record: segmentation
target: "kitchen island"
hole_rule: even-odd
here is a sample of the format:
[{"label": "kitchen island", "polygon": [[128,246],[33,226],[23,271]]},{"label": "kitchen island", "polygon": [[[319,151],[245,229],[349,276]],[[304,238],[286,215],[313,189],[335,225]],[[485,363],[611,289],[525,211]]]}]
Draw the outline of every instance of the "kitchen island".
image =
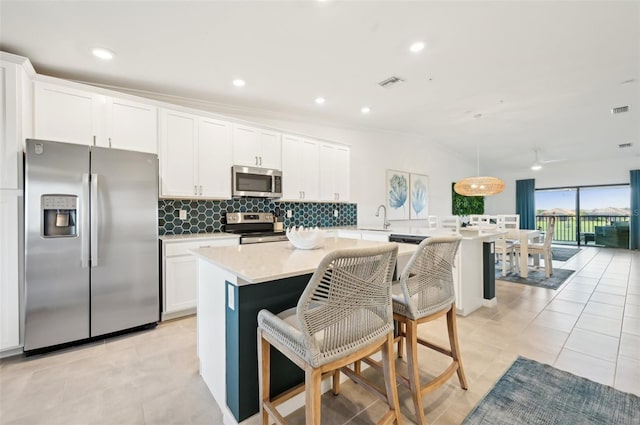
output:
[{"label": "kitchen island", "polygon": [[[345,248],[372,247],[389,242],[379,242],[327,237],[323,248],[312,250],[296,250],[289,241],[221,247],[202,248],[192,251],[198,258],[197,350],[200,363],[200,374],[222,410],[225,424],[237,424],[247,420],[258,412],[257,312],[264,308],[276,313],[295,306],[308,281],[323,257],[333,250]],[[271,388],[275,395],[303,381],[304,373],[276,350],[272,350],[271,359],[272,377]],[[282,411],[286,413],[304,405],[304,393],[283,404]],[[416,249],[416,245],[398,244],[399,249],[398,256],[406,261]]]}]

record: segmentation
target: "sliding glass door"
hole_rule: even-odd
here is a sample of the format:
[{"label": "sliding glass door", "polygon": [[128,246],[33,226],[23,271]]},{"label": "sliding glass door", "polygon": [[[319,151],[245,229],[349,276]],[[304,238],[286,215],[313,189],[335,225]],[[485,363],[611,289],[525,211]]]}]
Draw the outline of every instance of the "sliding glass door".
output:
[{"label": "sliding glass door", "polygon": [[579,189],[580,221],[580,243],[623,248],[629,248],[630,193],[629,185],[619,186],[585,187]]},{"label": "sliding glass door", "polygon": [[556,225],[554,235],[554,243],[564,243],[582,245],[592,245],[628,248],[629,234],[630,202],[630,189],[628,185],[614,185],[610,186],[597,186],[571,187],[547,189],[537,189],[535,194],[536,212],[536,227],[542,230],[546,230],[546,224],[549,216],[556,215]]}]

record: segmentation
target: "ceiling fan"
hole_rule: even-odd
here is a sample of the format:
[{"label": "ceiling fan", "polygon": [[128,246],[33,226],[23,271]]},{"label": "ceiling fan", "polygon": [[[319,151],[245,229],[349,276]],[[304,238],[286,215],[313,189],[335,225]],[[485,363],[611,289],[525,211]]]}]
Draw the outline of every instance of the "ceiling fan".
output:
[{"label": "ceiling fan", "polygon": [[543,165],[549,163],[557,162],[566,161],[566,159],[559,159],[543,160],[539,160],[538,155],[538,149],[534,149],[535,156],[535,160],[533,164],[530,166],[531,170],[537,171],[543,168]]}]

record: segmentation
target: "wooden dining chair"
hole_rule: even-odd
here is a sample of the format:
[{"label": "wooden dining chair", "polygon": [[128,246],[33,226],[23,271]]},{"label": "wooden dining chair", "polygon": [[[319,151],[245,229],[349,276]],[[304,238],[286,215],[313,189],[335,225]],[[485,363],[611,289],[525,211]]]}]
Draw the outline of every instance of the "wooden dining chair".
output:
[{"label": "wooden dining chair", "polygon": [[[556,217],[554,216],[550,216],[547,221],[547,227],[543,243],[528,243],[528,253],[534,255],[542,255],[544,260],[545,270],[545,275],[548,279],[553,273],[553,263],[552,265],[553,256],[551,246],[554,234]],[[517,264],[520,264],[521,248],[518,243],[514,248],[518,259]]]}]

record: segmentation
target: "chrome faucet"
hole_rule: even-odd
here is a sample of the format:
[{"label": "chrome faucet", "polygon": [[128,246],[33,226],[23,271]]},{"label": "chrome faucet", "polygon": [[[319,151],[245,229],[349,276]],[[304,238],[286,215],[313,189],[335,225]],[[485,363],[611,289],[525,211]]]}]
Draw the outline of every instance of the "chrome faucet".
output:
[{"label": "chrome faucet", "polygon": [[381,207],[382,208],[384,212],[383,219],[383,226],[384,230],[386,230],[390,227],[390,223],[387,219],[387,210],[385,205],[381,204],[380,206],[379,204],[377,211],[375,215],[377,217],[379,217],[380,211]]}]

